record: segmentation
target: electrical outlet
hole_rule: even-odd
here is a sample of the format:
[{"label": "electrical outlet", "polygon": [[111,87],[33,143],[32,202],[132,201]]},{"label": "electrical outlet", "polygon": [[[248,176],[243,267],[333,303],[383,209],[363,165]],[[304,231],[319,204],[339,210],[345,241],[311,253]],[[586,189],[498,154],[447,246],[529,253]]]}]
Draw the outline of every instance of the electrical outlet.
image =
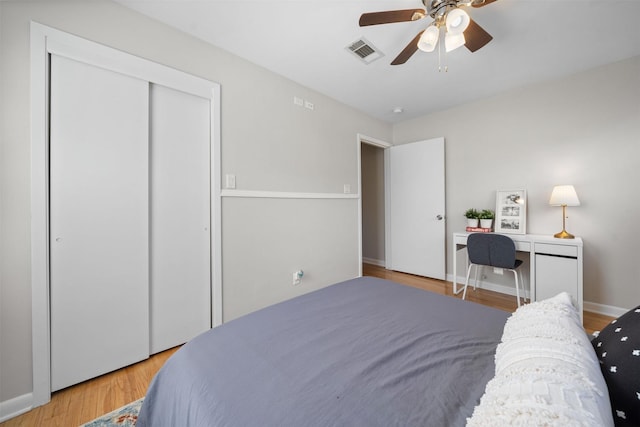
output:
[{"label": "electrical outlet", "polygon": [[292,279],[292,283],[294,286],[299,285],[304,274],[305,273],[301,270],[297,270],[299,271],[293,272]]},{"label": "electrical outlet", "polygon": [[504,270],[501,268],[494,267],[493,270],[494,273],[498,275],[502,275],[504,274]]}]

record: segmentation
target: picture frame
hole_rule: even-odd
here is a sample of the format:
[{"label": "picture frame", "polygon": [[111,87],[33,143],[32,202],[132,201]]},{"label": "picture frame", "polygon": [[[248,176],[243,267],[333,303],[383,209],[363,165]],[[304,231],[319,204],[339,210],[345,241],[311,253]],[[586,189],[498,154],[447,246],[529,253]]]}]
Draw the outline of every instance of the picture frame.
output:
[{"label": "picture frame", "polygon": [[496,190],[496,200],[495,221],[494,228],[496,233],[515,234],[526,234],[526,190]]}]

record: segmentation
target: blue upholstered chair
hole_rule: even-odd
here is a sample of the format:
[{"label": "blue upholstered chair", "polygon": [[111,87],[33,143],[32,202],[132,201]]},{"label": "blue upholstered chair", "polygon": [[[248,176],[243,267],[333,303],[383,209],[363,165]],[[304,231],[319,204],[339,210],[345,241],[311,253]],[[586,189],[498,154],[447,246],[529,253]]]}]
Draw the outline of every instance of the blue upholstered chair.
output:
[{"label": "blue upholstered chair", "polygon": [[467,250],[469,263],[463,295],[462,299],[465,299],[471,271],[472,267],[476,266],[474,288],[476,288],[478,273],[482,266],[486,266],[504,269],[513,272],[515,278],[516,292],[518,307],[520,306],[520,290],[518,272],[518,267],[522,264],[521,260],[516,259],[516,249],[513,240],[507,236],[493,233],[473,233],[468,236],[467,243]]}]

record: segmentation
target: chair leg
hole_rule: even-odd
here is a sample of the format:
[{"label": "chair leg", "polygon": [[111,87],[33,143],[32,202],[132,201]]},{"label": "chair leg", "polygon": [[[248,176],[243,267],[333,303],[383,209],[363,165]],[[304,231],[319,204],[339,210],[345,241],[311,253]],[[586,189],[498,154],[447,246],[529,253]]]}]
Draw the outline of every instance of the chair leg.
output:
[{"label": "chair leg", "polygon": [[520,270],[518,270],[522,291],[522,298],[524,303],[531,302],[531,299],[527,300],[526,295],[525,283],[524,278]]},{"label": "chair leg", "polygon": [[[470,263],[468,267],[465,284],[464,288],[463,293],[462,299],[464,300],[466,298],[466,294],[469,282],[470,275],[471,271],[471,268],[475,265]],[[476,273],[477,271],[477,265],[476,267]]]},{"label": "chair leg", "polygon": [[516,270],[510,270],[513,272],[515,280],[516,290],[517,302],[517,306],[519,307],[521,306],[520,301],[520,296],[519,285],[518,274]]},{"label": "chair leg", "polygon": [[476,265],[476,267],[474,279],[474,292],[477,288],[478,278],[479,271],[482,269],[482,265]]}]

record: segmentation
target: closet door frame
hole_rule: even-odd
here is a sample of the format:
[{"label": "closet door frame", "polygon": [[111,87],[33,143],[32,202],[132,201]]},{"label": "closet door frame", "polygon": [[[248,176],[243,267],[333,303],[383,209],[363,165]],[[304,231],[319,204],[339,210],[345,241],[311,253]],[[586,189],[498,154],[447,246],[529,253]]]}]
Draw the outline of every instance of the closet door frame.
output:
[{"label": "closet door frame", "polygon": [[221,223],[220,170],[220,85],[157,63],[128,54],[37,23],[31,22],[31,207],[32,341],[33,387],[31,407],[41,406],[51,399],[50,341],[49,234],[49,89],[50,55],[54,54],[179,90],[208,99],[210,103],[210,150],[211,274],[211,324],[215,326],[222,323]]}]

